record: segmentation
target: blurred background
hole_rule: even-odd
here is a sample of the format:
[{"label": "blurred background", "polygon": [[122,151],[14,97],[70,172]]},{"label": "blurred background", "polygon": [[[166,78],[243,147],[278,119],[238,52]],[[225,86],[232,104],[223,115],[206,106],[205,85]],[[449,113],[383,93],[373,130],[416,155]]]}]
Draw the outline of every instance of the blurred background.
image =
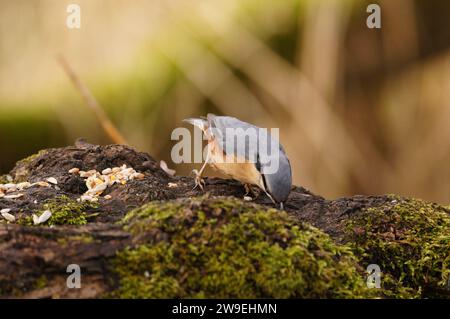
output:
[{"label": "blurred background", "polygon": [[[77,137],[85,137],[90,143],[111,144],[92,111],[86,105],[54,57],[61,52],[131,145],[150,154],[157,160],[163,159],[180,174],[188,174],[193,166],[172,164],[169,151],[175,142],[170,139],[171,130],[182,125],[182,118],[204,115],[208,112],[230,115],[263,127],[279,127],[281,139],[293,165],[294,182],[328,198],[357,194],[394,193],[447,203],[450,199],[450,0],[394,0],[376,1],[381,7],[382,29],[369,29],[366,25],[368,1],[358,0],[134,0],[83,0],[71,1],[49,0],[0,0],[0,175],[8,172],[16,161],[41,149],[71,145]],[[81,6],[81,29],[66,28],[67,7],[72,2]]]}]

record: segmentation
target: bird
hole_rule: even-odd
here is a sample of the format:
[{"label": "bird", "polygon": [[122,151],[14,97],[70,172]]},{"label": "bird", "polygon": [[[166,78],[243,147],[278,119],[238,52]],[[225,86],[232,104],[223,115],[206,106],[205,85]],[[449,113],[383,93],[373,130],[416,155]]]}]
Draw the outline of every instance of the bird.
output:
[{"label": "bird", "polygon": [[[205,117],[184,119],[183,121],[201,129],[207,138],[207,148],[205,161],[200,170],[195,169],[191,171],[195,176],[195,188],[199,187],[203,190],[205,183],[202,175],[207,164],[223,174],[244,184],[247,196],[251,189],[250,185],[255,185],[265,192],[274,204],[280,204],[280,209],[284,209],[284,205],[290,193],[292,185],[292,174],[290,162],[282,145],[264,129],[230,116],[218,116],[210,113]],[[275,164],[275,168],[270,166]]]}]

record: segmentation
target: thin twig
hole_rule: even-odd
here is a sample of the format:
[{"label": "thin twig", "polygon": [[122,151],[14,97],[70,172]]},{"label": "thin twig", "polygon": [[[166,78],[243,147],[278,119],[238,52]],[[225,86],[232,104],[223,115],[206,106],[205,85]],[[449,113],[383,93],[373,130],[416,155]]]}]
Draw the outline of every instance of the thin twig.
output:
[{"label": "thin twig", "polygon": [[119,144],[127,145],[128,144],[126,140],[113,123],[109,118],[105,111],[99,104],[95,98],[86,86],[82,82],[63,56],[60,53],[56,58],[72,82],[75,87],[80,93],[85,102],[94,112],[97,118],[101,125],[104,130],[114,143]]}]

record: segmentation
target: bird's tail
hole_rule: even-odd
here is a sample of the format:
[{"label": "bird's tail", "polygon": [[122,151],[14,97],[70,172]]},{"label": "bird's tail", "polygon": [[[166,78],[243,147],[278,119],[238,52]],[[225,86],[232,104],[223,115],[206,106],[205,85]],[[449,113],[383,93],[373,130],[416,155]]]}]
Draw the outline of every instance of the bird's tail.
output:
[{"label": "bird's tail", "polygon": [[207,127],[207,121],[199,118],[187,118],[189,119],[185,119],[182,121],[193,125],[199,128],[204,131]]}]

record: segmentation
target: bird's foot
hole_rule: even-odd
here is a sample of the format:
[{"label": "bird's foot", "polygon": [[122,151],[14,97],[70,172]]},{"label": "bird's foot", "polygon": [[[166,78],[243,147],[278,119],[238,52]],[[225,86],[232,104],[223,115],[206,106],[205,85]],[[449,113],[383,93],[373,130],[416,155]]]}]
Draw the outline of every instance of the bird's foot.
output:
[{"label": "bird's foot", "polygon": [[250,191],[251,193],[251,188],[249,184],[244,184],[245,192],[244,197],[249,195]]},{"label": "bird's foot", "polygon": [[[254,189],[251,184],[244,184],[245,191],[244,198],[245,201],[251,201],[258,198],[259,194],[259,192]],[[251,197],[250,195],[251,193]]]},{"label": "bird's foot", "polygon": [[251,184],[244,184],[245,191],[244,198],[244,199],[248,198],[252,198],[248,195],[251,194],[253,198],[251,199],[255,199],[259,196],[259,192],[258,192],[253,189]]},{"label": "bird's foot", "polygon": [[193,169],[191,173],[195,175],[195,180],[194,178],[195,184],[192,190],[196,189],[198,187],[202,190],[203,190],[206,183],[205,182],[201,175],[201,174],[197,169]]}]

